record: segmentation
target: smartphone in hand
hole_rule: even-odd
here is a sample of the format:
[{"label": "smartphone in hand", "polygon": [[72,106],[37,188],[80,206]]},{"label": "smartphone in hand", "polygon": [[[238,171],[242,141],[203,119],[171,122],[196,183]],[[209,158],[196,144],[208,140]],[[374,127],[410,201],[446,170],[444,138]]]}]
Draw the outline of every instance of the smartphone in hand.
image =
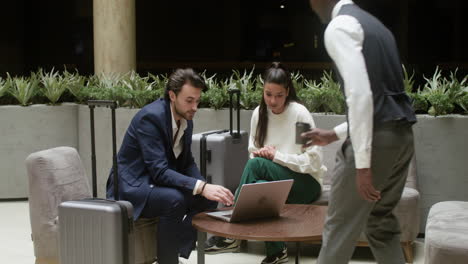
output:
[{"label": "smartphone in hand", "polygon": [[295,140],[296,144],[304,145],[307,141],[307,138],[302,137],[301,134],[310,130],[311,128],[310,124],[309,123],[301,122],[296,122],[296,136]]}]

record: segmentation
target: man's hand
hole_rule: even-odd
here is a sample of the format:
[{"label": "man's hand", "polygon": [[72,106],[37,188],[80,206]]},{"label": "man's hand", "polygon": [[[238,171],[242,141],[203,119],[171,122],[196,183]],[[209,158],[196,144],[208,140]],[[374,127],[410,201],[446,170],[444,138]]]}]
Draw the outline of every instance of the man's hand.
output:
[{"label": "man's hand", "polygon": [[222,186],[218,185],[210,184],[206,183],[206,185],[201,194],[201,195],[210,200],[219,202],[227,206],[231,206],[233,203],[234,197],[230,190]]},{"label": "man's hand", "polygon": [[306,148],[313,145],[324,146],[329,144],[337,140],[338,140],[338,138],[334,130],[326,130],[318,128],[315,128],[311,130],[303,133],[302,132],[301,136],[307,138],[308,140],[306,144],[302,147]]},{"label": "man's hand", "polygon": [[273,146],[266,146],[256,151],[252,152],[255,158],[256,157],[261,157],[272,160],[274,159],[276,152],[276,148]]},{"label": "man's hand", "polygon": [[358,192],[362,198],[366,200],[371,202],[380,200],[381,196],[380,195],[380,191],[377,191],[374,187],[372,183],[372,173],[370,168],[366,168],[364,169],[356,169],[356,183],[358,191]]}]

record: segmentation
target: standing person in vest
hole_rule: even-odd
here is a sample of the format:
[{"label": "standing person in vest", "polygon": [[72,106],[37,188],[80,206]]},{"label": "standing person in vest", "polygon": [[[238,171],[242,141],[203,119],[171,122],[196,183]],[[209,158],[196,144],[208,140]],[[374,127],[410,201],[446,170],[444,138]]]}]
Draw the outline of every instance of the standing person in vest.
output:
[{"label": "standing person in vest", "polygon": [[396,44],[393,35],[379,20],[356,5],[350,0],[310,0],[311,6],[323,23],[329,23],[326,29],[324,38],[325,46],[337,69],[346,98],[347,112],[347,121],[331,130],[315,129],[303,134],[309,140],[306,146],[313,145],[323,146],[339,139],[346,139],[337,155],[337,164],[333,174],[328,213],[323,234],[323,244],[317,261],[321,264],[332,264],[348,263],[352,255],[360,233],[364,231],[368,239],[372,251],[378,263],[405,263],[399,239],[399,224],[392,212],[400,199],[405,184],[408,167],[414,151],[412,126],[416,119],[408,97],[404,91],[402,68]]}]

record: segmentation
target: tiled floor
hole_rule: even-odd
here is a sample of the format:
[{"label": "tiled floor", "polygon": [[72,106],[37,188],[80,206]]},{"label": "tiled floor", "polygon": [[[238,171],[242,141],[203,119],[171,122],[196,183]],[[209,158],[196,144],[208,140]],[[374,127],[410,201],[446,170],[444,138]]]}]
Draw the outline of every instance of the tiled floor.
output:
[{"label": "tiled floor", "polygon": [[[28,202],[23,201],[17,202],[0,202],[0,210],[1,214],[0,221],[0,263],[17,264],[33,264],[35,259],[34,257],[33,246],[30,236],[31,229],[30,224]],[[206,255],[206,264],[249,264],[247,263],[259,264],[264,257],[264,246],[263,242],[248,241],[240,253],[227,253],[215,255]],[[319,247],[314,245],[304,245],[301,251],[302,255],[301,259],[301,263],[308,264],[316,263],[316,258],[319,251]],[[368,248],[357,248],[351,262],[352,264],[365,263],[375,263]],[[415,242],[415,264],[424,264],[423,251],[424,247],[421,241]],[[288,245],[290,257],[288,263],[294,263],[295,247],[293,243]],[[194,251],[189,260],[184,261],[184,263],[191,264],[196,264],[196,251]]]}]

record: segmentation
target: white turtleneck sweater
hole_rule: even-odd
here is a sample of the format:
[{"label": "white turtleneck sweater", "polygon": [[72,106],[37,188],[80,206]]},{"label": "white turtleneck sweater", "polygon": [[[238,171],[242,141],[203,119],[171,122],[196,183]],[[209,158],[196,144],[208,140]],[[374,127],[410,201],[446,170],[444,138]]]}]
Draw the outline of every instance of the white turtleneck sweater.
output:
[{"label": "white turtleneck sweater", "polygon": [[[309,111],[301,104],[294,102],[290,102],[285,108],[283,112],[279,114],[275,114],[268,108],[268,122],[267,133],[264,144],[266,146],[273,146],[277,149],[273,162],[277,163],[290,169],[295,172],[309,174],[315,178],[322,185],[322,176],[326,171],[326,167],[322,165],[322,149],[318,146],[313,146],[303,150],[301,145],[295,143],[295,126],[296,122],[304,122],[309,123],[313,129],[315,124]],[[251,126],[248,149],[250,154],[250,158],[254,158],[252,152],[258,150],[254,143],[259,115],[259,106],[254,111],[251,120]]]}]

